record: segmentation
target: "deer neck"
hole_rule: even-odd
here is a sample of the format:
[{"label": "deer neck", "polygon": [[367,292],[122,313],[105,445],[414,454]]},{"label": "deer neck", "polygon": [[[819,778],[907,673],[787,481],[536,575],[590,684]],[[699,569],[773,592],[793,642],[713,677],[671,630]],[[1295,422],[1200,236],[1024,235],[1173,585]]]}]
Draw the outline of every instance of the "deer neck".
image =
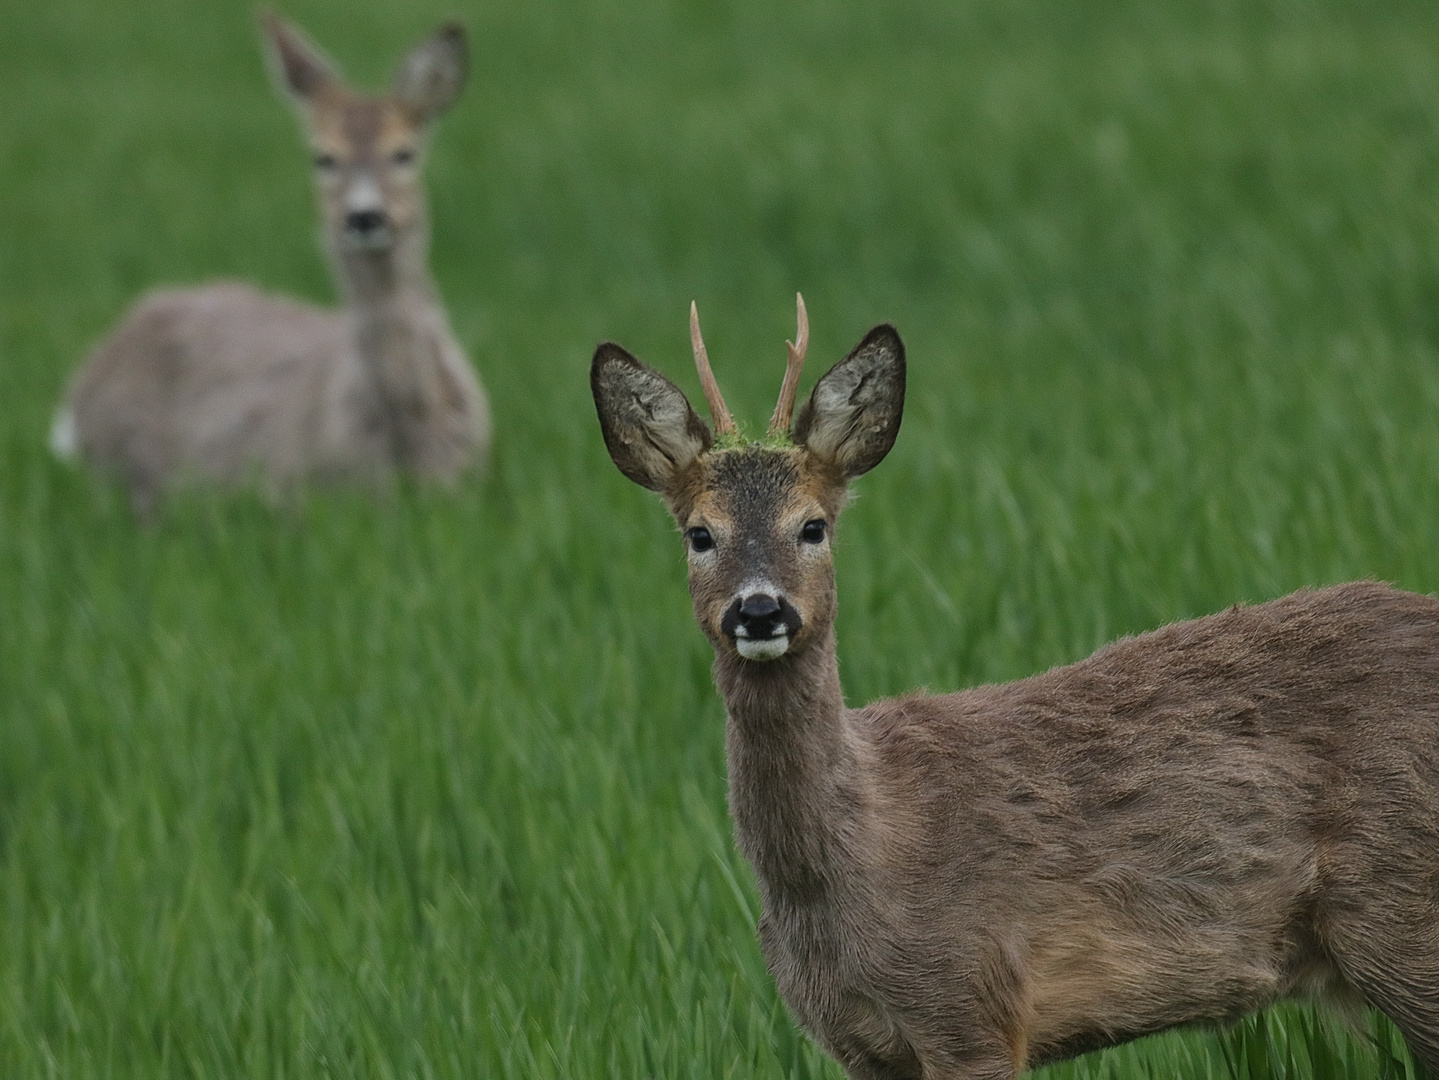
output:
[{"label": "deer neck", "polygon": [[412,464],[430,418],[442,407],[442,349],[451,332],[427,263],[427,244],[423,229],[399,235],[391,248],[377,251],[338,251],[334,257],[338,281],[352,327],[354,346],[363,372],[372,385],[399,464]]},{"label": "deer neck", "polygon": [[423,227],[412,227],[399,232],[390,247],[372,250],[348,248],[334,243],[329,250],[340,294],[345,306],[363,319],[400,317],[408,308],[437,306],[437,292],[428,268],[428,235]]},{"label": "deer neck", "polygon": [[823,900],[835,884],[834,864],[841,855],[846,811],[855,801],[844,793],[854,754],[842,728],[843,704],[832,628],[822,639],[798,655],[764,663],[751,662],[723,652],[716,655],[715,678],[728,707],[727,744],[731,809],[740,846],[755,871],[766,899],[809,905]]}]

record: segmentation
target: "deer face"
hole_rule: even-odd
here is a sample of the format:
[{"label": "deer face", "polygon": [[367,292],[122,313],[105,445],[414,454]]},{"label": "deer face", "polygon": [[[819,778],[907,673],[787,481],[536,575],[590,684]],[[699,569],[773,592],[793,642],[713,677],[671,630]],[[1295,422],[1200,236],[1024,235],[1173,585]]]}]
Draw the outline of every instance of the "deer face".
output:
[{"label": "deer face", "polygon": [[402,62],[387,95],[369,96],[351,91],[320,52],[296,28],[267,11],[261,18],[275,80],[295,105],[310,145],[324,230],[340,252],[385,252],[399,239],[425,227],[425,207],[419,172],[429,126],[458,96],[466,74],[466,51],[463,29],[451,23],[411,51]]},{"label": "deer face", "polygon": [[830,544],[833,524],[844,501],[844,487],[814,473],[803,450],[755,447],[713,452],[697,462],[687,485],[695,494],[672,506],[685,538],[690,590],[699,624],[717,648],[732,649],[748,660],[768,660],[802,647],[834,620],[834,583]]},{"label": "deer face", "polygon": [[[893,328],[880,325],[819,382],[788,433],[771,431],[770,442],[721,446],[675,385],[613,343],[600,346],[593,359],[591,381],[605,441],[615,463],[631,480],[662,493],[683,534],[688,558],[690,590],[698,622],[717,649],[759,663],[800,652],[827,633],[837,610],[830,545],[835,522],[844,504],[847,481],[877,465],[892,445],[902,417],[905,372],[903,346]],[[792,354],[791,373],[785,384],[791,395],[799,373]],[[775,416],[787,419],[793,399],[786,405],[783,395]],[[720,400],[716,419],[729,420]]]},{"label": "deer face", "polygon": [[328,109],[317,109],[309,128],[319,202],[326,235],[337,239],[343,251],[381,251],[389,249],[397,236],[411,231],[423,222],[424,204],[419,178],[422,135],[394,105],[386,100],[352,96]]}]

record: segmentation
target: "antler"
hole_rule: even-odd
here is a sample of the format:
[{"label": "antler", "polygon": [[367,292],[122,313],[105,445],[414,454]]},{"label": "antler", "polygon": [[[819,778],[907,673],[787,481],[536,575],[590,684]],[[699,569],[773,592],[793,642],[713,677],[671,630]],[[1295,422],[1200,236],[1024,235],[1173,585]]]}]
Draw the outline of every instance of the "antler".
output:
[{"label": "antler", "polygon": [[700,331],[696,304],[692,301],[690,316],[690,329],[695,361],[702,387],[713,421],[715,433],[718,436],[735,433],[736,425],[724,401],[711,369]]},{"label": "antler", "polygon": [[797,293],[797,334],[795,343],[787,342],[787,365],[778,400],[769,428],[769,435],[774,436],[787,433],[791,423],[801,370],[808,342],[809,331],[806,307],[801,294]]}]

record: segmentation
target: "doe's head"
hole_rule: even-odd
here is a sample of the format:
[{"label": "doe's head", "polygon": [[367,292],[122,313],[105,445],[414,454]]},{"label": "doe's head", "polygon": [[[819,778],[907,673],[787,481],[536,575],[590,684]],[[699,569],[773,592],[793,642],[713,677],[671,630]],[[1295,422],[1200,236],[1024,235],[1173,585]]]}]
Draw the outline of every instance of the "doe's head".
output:
[{"label": "doe's head", "polygon": [[310,146],[325,233],[340,253],[389,251],[398,239],[424,229],[427,217],[419,173],[430,125],[458,98],[468,72],[465,32],[458,23],[448,23],[412,49],[400,62],[388,91],[381,95],[361,94],[351,89],[324,55],[300,29],[267,9],[260,17],[265,49],[275,83],[296,109]]},{"label": "doe's head", "polygon": [[690,589],[697,619],[717,649],[757,662],[795,655],[826,635],[836,611],[831,542],[835,522],[845,502],[847,482],[877,466],[893,445],[901,423],[905,388],[905,349],[893,326],[878,325],[817,383],[804,405],[792,415],[809,328],[802,299],[798,298],[799,327],[767,438],[751,442],[741,437],[714,380],[692,305],[691,330],[696,362],[715,426],[705,424],[676,385],[613,342],[600,345],[591,364],[591,385],[606,445],[615,464],[631,480],[661,494],[683,533],[687,550]]}]

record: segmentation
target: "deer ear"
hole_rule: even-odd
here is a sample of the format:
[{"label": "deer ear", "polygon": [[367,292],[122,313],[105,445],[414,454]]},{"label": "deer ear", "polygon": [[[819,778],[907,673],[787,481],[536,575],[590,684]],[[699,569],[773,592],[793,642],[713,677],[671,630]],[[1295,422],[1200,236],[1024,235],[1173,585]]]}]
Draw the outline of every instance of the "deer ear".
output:
[{"label": "deer ear", "polygon": [[673,383],[617,345],[608,342],[598,347],[591,365],[591,386],[606,446],[615,464],[629,479],[661,494],[670,491],[677,477],[714,443],[709,427],[698,417],[683,393]]},{"label": "deer ear", "polygon": [[327,59],[299,28],[287,22],[268,8],[259,13],[267,60],[275,83],[285,95],[299,102],[310,100],[323,89],[340,83],[339,77]]},{"label": "deer ear", "polygon": [[467,77],[468,57],[465,29],[457,22],[450,22],[441,27],[436,33],[412,49],[401,62],[392,81],[391,95],[420,123],[427,123],[448,109],[459,96]]},{"label": "deer ear", "polygon": [[901,423],[905,391],[906,369],[904,347],[895,329],[886,324],[874,328],[852,352],[821,378],[795,420],[792,433],[794,441],[849,480],[870,470],[882,460],[893,445]]}]

